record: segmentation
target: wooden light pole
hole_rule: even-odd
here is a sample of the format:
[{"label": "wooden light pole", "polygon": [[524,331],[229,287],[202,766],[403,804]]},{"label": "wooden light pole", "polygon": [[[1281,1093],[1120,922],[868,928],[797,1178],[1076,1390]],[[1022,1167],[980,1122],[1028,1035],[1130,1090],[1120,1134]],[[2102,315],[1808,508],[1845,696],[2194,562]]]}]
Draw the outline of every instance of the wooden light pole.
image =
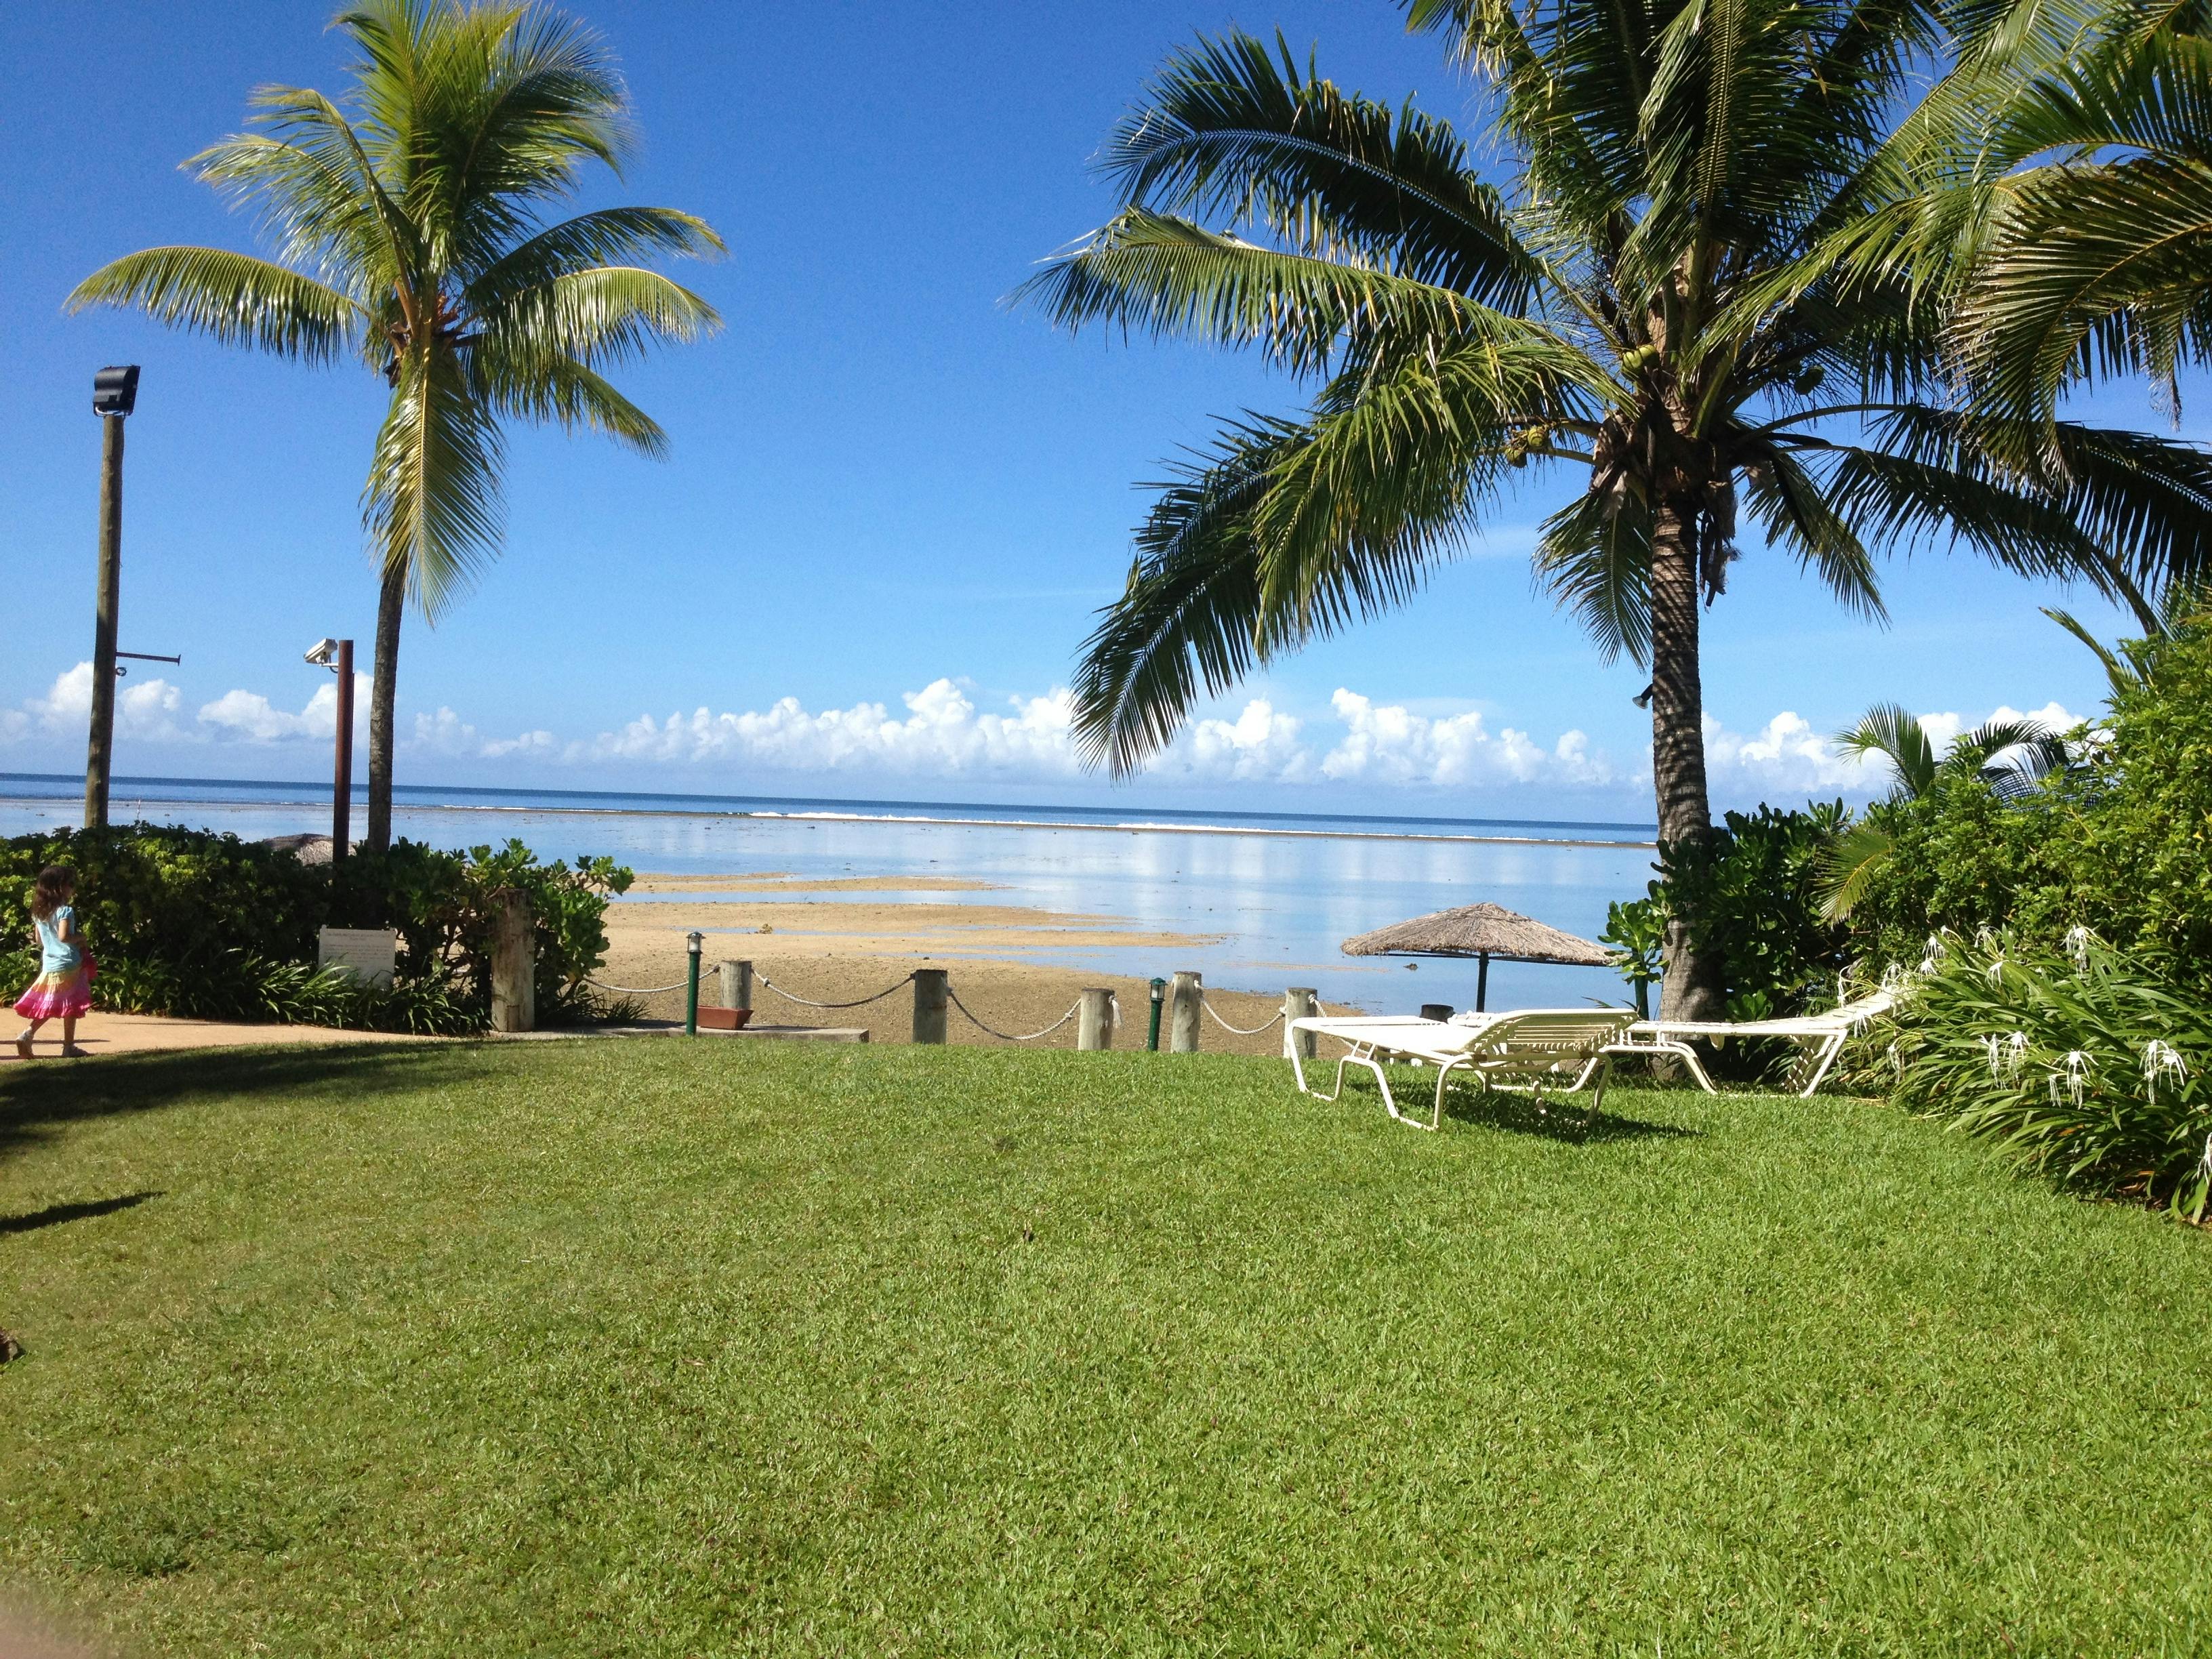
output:
[{"label": "wooden light pole", "polygon": [[335,666],[337,678],[336,708],[337,719],[333,793],[332,861],[335,866],[348,856],[350,836],[350,788],[354,715],[354,641],[349,638],[337,641]]},{"label": "wooden light pole", "polygon": [[348,856],[350,839],[350,786],[354,717],[354,641],[323,638],[304,653],[307,663],[328,668],[337,676],[332,809],[331,859],[334,866]]},{"label": "wooden light pole", "polygon": [[116,682],[125,419],[132,412],[140,371],[137,365],[104,368],[95,374],[94,410],[102,418],[103,434],[95,617],[83,823],[88,829],[107,826]]}]

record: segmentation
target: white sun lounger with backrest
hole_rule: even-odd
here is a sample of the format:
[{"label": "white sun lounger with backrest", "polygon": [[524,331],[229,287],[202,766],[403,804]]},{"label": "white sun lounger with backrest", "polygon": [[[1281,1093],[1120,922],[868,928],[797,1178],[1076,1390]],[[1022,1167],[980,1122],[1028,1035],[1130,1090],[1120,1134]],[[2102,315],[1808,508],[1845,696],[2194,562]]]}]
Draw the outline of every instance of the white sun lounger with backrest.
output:
[{"label": "white sun lounger with backrest", "polygon": [[[1386,1109],[1394,1120],[1431,1130],[1439,1127],[1444,1090],[1455,1072],[1472,1073],[1487,1087],[1517,1088],[1540,1094],[1548,1082],[1560,1085],[1558,1093],[1577,1093],[1595,1075],[1597,1086],[1589,1110],[1594,1116],[1602,1101],[1609,1049],[1635,1015],[1625,1010],[1526,1010],[1461,1016],[1441,1022],[1416,1017],[1311,1018],[1291,1021],[1285,1042],[1300,1091],[1315,1092],[1305,1080],[1295,1037],[1300,1032],[1333,1037],[1349,1046],[1337,1061],[1334,1089],[1319,1098],[1333,1101],[1341,1095],[1346,1066],[1361,1066],[1376,1077]],[[1432,1119],[1425,1124],[1398,1109],[1382,1065],[1385,1061],[1423,1061],[1438,1069]]]},{"label": "white sun lounger with backrest", "polygon": [[1895,1006],[1896,994],[1884,991],[1869,994],[1820,1014],[1759,1021],[1729,1022],[1640,1021],[1627,1028],[1612,1050],[1616,1055],[1641,1054],[1680,1059],[1707,1093],[1718,1093],[1691,1044],[1697,1040],[1717,1042],[1739,1038],[1775,1038],[1796,1042],[1811,1070],[1808,1079],[1797,1092],[1803,1098],[1814,1095],[1852,1034]]}]

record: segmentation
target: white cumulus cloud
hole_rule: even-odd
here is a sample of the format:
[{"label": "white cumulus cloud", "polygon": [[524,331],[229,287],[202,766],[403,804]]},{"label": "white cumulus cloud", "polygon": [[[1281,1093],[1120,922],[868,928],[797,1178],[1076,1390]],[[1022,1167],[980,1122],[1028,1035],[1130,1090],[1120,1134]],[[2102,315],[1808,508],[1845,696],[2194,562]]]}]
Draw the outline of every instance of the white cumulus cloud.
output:
[{"label": "white cumulus cloud", "polygon": [[1585,733],[1571,730],[1547,748],[1525,732],[1504,726],[1493,735],[1479,711],[1436,718],[1418,714],[1400,705],[1379,706],[1364,696],[1340,687],[1332,696],[1332,708],[1346,731],[1320,765],[1322,775],[1333,780],[1443,786],[1546,781],[1587,784],[1613,781],[1612,771],[1601,757],[1592,754]]}]

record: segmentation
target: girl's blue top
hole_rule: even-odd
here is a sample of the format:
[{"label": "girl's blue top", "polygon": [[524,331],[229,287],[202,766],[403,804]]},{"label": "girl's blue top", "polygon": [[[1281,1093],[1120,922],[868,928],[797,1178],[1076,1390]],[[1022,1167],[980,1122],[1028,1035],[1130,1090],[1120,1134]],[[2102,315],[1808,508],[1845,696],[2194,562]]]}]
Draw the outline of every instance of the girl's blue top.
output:
[{"label": "girl's blue top", "polygon": [[73,906],[64,905],[57,908],[50,918],[34,918],[41,953],[41,974],[74,972],[81,963],[81,951],[76,944],[60,938],[60,927],[64,921],[73,918]]}]

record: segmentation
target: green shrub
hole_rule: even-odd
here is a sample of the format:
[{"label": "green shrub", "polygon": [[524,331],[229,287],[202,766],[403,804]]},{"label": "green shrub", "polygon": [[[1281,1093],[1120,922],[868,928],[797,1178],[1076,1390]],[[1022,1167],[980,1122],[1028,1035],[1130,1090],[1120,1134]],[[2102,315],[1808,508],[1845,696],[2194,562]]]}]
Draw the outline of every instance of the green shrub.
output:
[{"label": "green shrub", "polygon": [[[1664,847],[1645,898],[1611,906],[1605,935],[1632,980],[1656,976],[1667,921],[1678,910],[1694,917],[1697,942],[1722,955],[1729,1018],[1742,1020],[1788,1017],[1831,1005],[1849,952],[1846,932],[1821,916],[1818,902],[1819,858],[1844,817],[1840,801],[1790,811],[1763,805],[1753,813],[1729,812],[1707,839]],[[1781,1042],[1737,1042],[1719,1052],[1717,1073],[1741,1080],[1765,1080],[1791,1062],[1795,1050]]]},{"label": "green shrub", "polygon": [[2212,1093],[2203,1073],[2212,1063],[2212,1009],[2172,977],[2170,963],[2111,948],[2085,929],[2070,933],[2063,951],[1992,936],[1972,945],[1945,939],[1929,973],[1917,976],[1893,1030],[1898,1103],[1996,1143],[2017,1166],[2072,1190],[2160,1202],[2193,1219],[2203,1219],[2212,1181]]},{"label": "green shrub", "polygon": [[[448,1032],[482,1029],[489,1022],[490,944],[498,895],[511,888],[527,896],[536,920],[538,1009],[545,1024],[574,1023],[623,1013],[628,1005],[606,1005],[583,981],[605,957],[605,908],[632,879],[630,872],[605,859],[544,865],[519,840],[458,854],[402,841],[383,855],[357,854],[337,867],[302,864],[291,852],[210,831],[140,824],[105,830],[48,832],[0,842],[0,966],[20,985],[36,970],[27,901],[38,869],[50,863],[69,864],[79,872],[78,914],[99,968],[94,997],[100,1007],[212,1019],[281,1019],[385,1030]],[[317,931],[324,925],[394,927],[400,941],[394,985],[381,991],[313,969]]]},{"label": "green shrub", "polygon": [[2142,674],[2117,683],[2106,718],[2079,737],[2074,764],[2028,793],[2008,799],[1971,781],[1915,801],[1881,804],[1869,811],[1895,839],[1890,859],[1871,878],[1850,922],[1863,956],[1875,967],[1914,961],[1930,933],[1998,928],[2051,945],[2077,925],[2167,963],[2166,972],[2201,996],[2212,995],[2212,615],[2200,614],[2165,637],[2132,646],[2129,653]]}]

